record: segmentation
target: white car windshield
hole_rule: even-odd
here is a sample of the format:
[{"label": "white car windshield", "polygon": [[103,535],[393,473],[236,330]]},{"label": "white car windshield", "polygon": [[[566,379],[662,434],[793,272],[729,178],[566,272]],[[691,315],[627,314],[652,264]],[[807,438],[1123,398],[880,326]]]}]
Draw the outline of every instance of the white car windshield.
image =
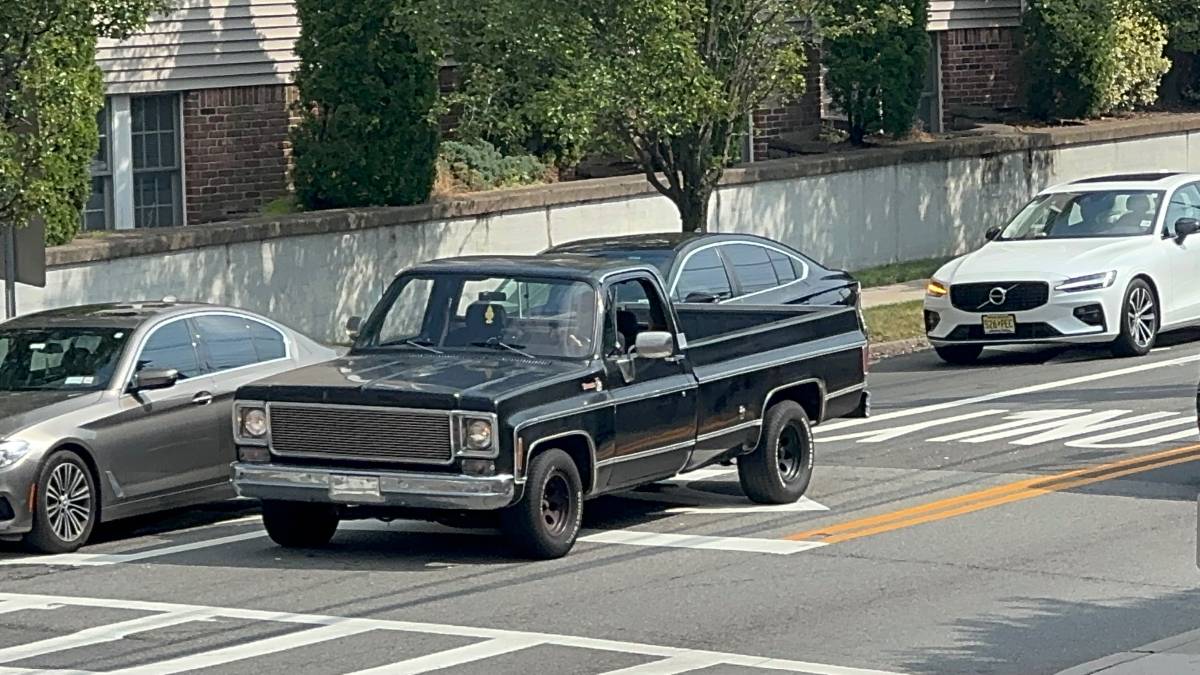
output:
[{"label": "white car windshield", "polygon": [[1041,239],[1055,239],[1140,236],[1153,233],[1163,196],[1163,192],[1143,190],[1114,190],[1106,191],[1066,192],[1041,195],[1028,204],[1002,232],[998,239],[1004,241]]}]

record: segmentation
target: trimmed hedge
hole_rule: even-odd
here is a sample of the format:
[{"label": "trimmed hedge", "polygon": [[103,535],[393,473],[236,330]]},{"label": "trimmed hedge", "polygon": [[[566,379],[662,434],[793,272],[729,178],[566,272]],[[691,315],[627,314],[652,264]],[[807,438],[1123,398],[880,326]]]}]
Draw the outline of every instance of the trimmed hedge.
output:
[{"label": "trimmed hedge", "polygon": [[301,62],[297,77],[302,118],[292,134],[295,162],[293,177],[298,200],[308,209],[414,204],[426,201],[434,181],[439,132],[431,113],[438,96],[437,65],[431,53],[421,49],[406,28],[393,0],[355,0],[351,2],[330,2],[326,0],[296,0],[302,27],[296,50]]},{"label": "trimmed hedge", "polygon": [[508,187],[545,183],[548,167],[532,155],[506,156],[485,140],[468,143],[456,141],[444,141],[441,146],[439,161],[444,171],[448,172],[455,182],[470,191],[480,191]]}]

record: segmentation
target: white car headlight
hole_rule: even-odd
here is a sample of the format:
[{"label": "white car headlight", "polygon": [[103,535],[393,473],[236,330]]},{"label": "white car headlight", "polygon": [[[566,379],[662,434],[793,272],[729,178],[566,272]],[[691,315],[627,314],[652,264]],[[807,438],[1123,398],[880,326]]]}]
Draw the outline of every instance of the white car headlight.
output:
[{"label": "white car headlight", "polygon": [[0,443],[0,469],[5,468],[15,463],[26,455],[30,451],[31,447],[29,443],[19,440],[7,440]]},{"label": "white car headlight", "polygon": [[1104,289],[1110,287],[1115,282],[1117,275],[1117,271],[1113,270],[1108,272],[1093,274],[1070,278],[1056,285],[1054,290],[1062,292],[1075,292]]}]

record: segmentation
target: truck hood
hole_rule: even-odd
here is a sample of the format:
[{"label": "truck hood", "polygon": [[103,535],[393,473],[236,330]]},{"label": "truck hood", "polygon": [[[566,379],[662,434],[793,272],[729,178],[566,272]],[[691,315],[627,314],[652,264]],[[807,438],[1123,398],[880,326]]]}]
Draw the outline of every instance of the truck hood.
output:
[{"label": "truck hood", "polygon": [[238,393],[238,399],[356,405],[382,405],[417,408],[494,410],[498,401],[521,391],[568,376],[587,373],[584,363],[525,359],[515,355],[463,353],[459,352],[442,355],[421,352],[397,350],[385,353],[351,354],[335,360],[294,370],[243,386]]},{"label": "truck hood", "polygon": [[68,414],[85,408],[99,401],[103,395],[99,392],[61,391],[17,391],[15,392],[0,392],[0,441],[16,432],[62,415]]},{"label": "truck hood", "polygon": [[986,282],[1009,280],[1040,280],[1055,281],[1077,276],[1107,272],[1122,267],[1124,258],[1131,254],[1137,254],[1155,243],[1156,238],[1150,235],[1114,238],[1049,239],[1005,242],[997,241],[989,243],[978,250],[949,263],[934,276],[941,281],[949,283]]}]

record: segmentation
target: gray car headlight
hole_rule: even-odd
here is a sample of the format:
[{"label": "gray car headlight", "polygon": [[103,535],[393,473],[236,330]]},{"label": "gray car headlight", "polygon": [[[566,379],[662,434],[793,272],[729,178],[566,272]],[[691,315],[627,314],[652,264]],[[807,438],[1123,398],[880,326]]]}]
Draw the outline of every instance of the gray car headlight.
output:
[{"label": "gray car headlight", "polygon": [[457,416],[457,454],[461,457],[481,458],[490,459],[497,456],[496,420],[494,416],[484,415],[461,414]]},{"label": "gray car headlight", "polygon": [[0,443],[0,469],[5,468],[15,463],[28,454],[31,448],[30,444],[24,441],[18,440],[7,440]]}]

